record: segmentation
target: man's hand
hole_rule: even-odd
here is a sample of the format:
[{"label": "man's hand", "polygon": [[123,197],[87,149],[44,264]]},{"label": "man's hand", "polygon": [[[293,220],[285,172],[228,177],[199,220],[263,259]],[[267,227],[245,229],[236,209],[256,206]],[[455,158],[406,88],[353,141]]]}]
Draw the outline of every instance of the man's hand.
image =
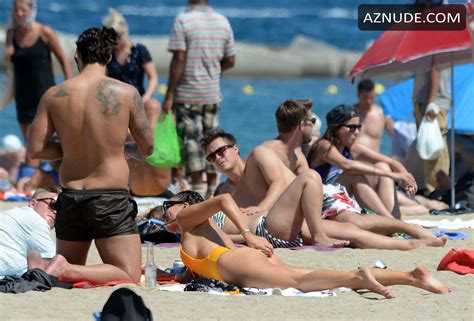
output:
[{"label": "man's hand", "polygon": [[167,97],[163,103],[162,108],[162,110],[166,113],[168,113],[172,111],[172,108],[174,99],[172,97],[168,97],[168,99]]},{"label": "man's hand", "polygon": [[265,238],[257,236],[249,232],[245,232],[243,236],[247,245],[248,246],[252,248],[257,249],[264,253],[267,257],[271,257],[273,254],[273,247]]},{"label": "man's hand", "polygon": [[246,215],[249,216],[257,214],[264,211],[257,206],[251,206],[253,207],[241,208],[240,207],[241,212]]},{"label": "man's hand", "polygon": [[426,113],[425,111],[425,116],[427,120],[432,121],[436,118],[439,112],[439,107],[436,103],[432,102],[430,102],[427,106]]}]

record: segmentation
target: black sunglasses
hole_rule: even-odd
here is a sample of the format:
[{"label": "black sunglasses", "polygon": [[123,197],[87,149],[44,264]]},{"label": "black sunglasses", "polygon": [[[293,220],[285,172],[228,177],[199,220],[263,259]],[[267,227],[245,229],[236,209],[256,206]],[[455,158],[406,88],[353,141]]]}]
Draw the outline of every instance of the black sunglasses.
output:
[{"label": "black sunglasses", "polygon": [[356,124],[351,124],[349,125],[341,125],[341,127],[345,127],[348,128],[351,133],[353,133],[357,130],[361,131],[362,126],[361,124],[355,125]]},{"label": "black sunglasses", "polygon": [[310,121],[314,126],[316,123],[316,118],[313,117],[313,118],[305,120],[308,121]]},{"label": "black sunglasses", "polygon": [[225,145],[219,148],[213,152],[206,156],[207,161],[213,163],[211,162],[215,161],[216,155],[218,155],[221,157],[223,157],[226,150],[235,146],[234,144],[228,144],[230,145]]},{"label": "black sunglasses", "polygon": [[168,209],[175,205],[182,204],[186,203],[184,202],[186,201],[164,201],[161,207],[162,213],[162,218],[165,215]]},{"label": "black sunglasses", "polygon": [[39,198],[41,199],[36,199],[36,201],[40,202],[44,202],[49,208],[54,210],[55,208],[56,200],[52,198]]}]

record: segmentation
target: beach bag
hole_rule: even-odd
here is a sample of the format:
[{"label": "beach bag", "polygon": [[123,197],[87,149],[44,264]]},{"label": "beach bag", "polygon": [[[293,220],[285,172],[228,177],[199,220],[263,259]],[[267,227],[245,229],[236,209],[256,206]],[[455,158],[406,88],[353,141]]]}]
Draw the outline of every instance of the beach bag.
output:
[{"label": "beach bag", "polygon": [[151,311],[146,306],[141,296],[138,295],[133,291],[127,288],[121,288],[114,291],[104,305],[101,315],[101,321],[153,321],[153,317]]},{"label": "beach bag", "polygon": [[474,274],[474,250],[465,249],[461,248],[453,248],[443,257],[436,270],[448,270],[462,275],[469,274]]},{"label": "beach bag", "polygon": [[5,77],[3,81],[0,85],[0,111],[10,105],[14,99],[14,93],[15,89],[14,85],[14,74],[13,67],[9,65],[7,65]]},{"label": "beach bag", "polygon": [[419,128],[417,136],[417,143],[416,147],[421,159],[428,160],[432,160],[437,158],[441,153],[445,147],[438,121],[435,119],[432,121],[427,120],[424,116]]},{"label": "beach bag", "polygon": [[146,160],[150,165],[160,168],[171,168],[181,164],[181,153],[179,141],[173,118],[171,113],[162,113],[156,125],[153,136],[154,140],[154,149],[153,154],[147,157]]}]

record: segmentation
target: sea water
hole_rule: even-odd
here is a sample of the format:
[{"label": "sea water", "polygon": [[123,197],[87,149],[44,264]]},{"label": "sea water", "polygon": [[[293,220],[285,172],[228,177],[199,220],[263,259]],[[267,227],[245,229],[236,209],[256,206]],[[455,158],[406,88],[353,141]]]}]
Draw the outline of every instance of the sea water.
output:
[{"label": "sea water", "polygon": [[[363,51],[369,43],[379,36],[380,32],[364,32],[357,29],[357,8],[360,4],[381,3],[385,1],[369,0],[293,0],[290,5],[287,0],[266,0],[252,1],[230,0],[210,0],[210,4],[228,17],[233,28],[236,40],[275,46],[288,46],[296,36],[301,35],[325,42],[343,49]],[[236,135],[242,155],[246,156],[254,146],[265,140],[276,136],[276,129],[274,113],[279,104],[288,98],[312,98],[314,102],[313,111],[321,117],[324,131],[324,116],[331,107],[341,103],[354,103],[356,99],[356,89],[349,79],[333,78],[265,79],[236,78],[232,79],[224,77],[222,83],[223,100],[221,115],[221,127]],[[38,20],[58,30],[78,34],[88,27],[99,26],[109,7],[114,7],[123,12],[130,26],[131,34],[168,35],[171,29],[174,17],[186,8],[187,0],[88,0],[76,1],[42,0],[38,2]],[[0,138],[8,133],[20,134],[13,105],[0,113]],[[8,23],[12,0],[0,0],[0,26]],[[384,137],[381,151],[390,155],[390,142],[388,137]],[[253,88],[252,94],[245,94],[243,88]],[[390,3],[409,3],[404,0],[391,0]],[[166,83],[166,75],[160,75],[160,83]],[[327,91],[329,86],[338,92],[331,94]],[[157,94],[156,98],[162,101],[164,96]],[[0,81],[5,76],[0,72]]]}]

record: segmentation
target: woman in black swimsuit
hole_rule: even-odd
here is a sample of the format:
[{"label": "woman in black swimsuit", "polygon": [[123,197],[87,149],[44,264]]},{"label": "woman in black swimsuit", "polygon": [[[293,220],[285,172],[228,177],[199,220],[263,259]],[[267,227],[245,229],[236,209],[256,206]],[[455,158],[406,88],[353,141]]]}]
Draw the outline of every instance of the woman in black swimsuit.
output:
[{"label": "woman in black swimsuit", "polygon": [[[63,72],[66,79],[72,76],[71,68],[61,47],[58,39],[53,29],[35,21],[36,13],[36,0],[14,0],[12,7],[12,27],[7,30],[5,51],[7,63],[12,63],[14,68],[15,90],[15,94],[17,113],[17,117],[25,142],[28,130],[35,116],[38,104],[44,92],[51,87],[55,85],[50,52],[52,51],[62,67]],[[27,165],[34,165],[31,160],[27,159]]]}]

